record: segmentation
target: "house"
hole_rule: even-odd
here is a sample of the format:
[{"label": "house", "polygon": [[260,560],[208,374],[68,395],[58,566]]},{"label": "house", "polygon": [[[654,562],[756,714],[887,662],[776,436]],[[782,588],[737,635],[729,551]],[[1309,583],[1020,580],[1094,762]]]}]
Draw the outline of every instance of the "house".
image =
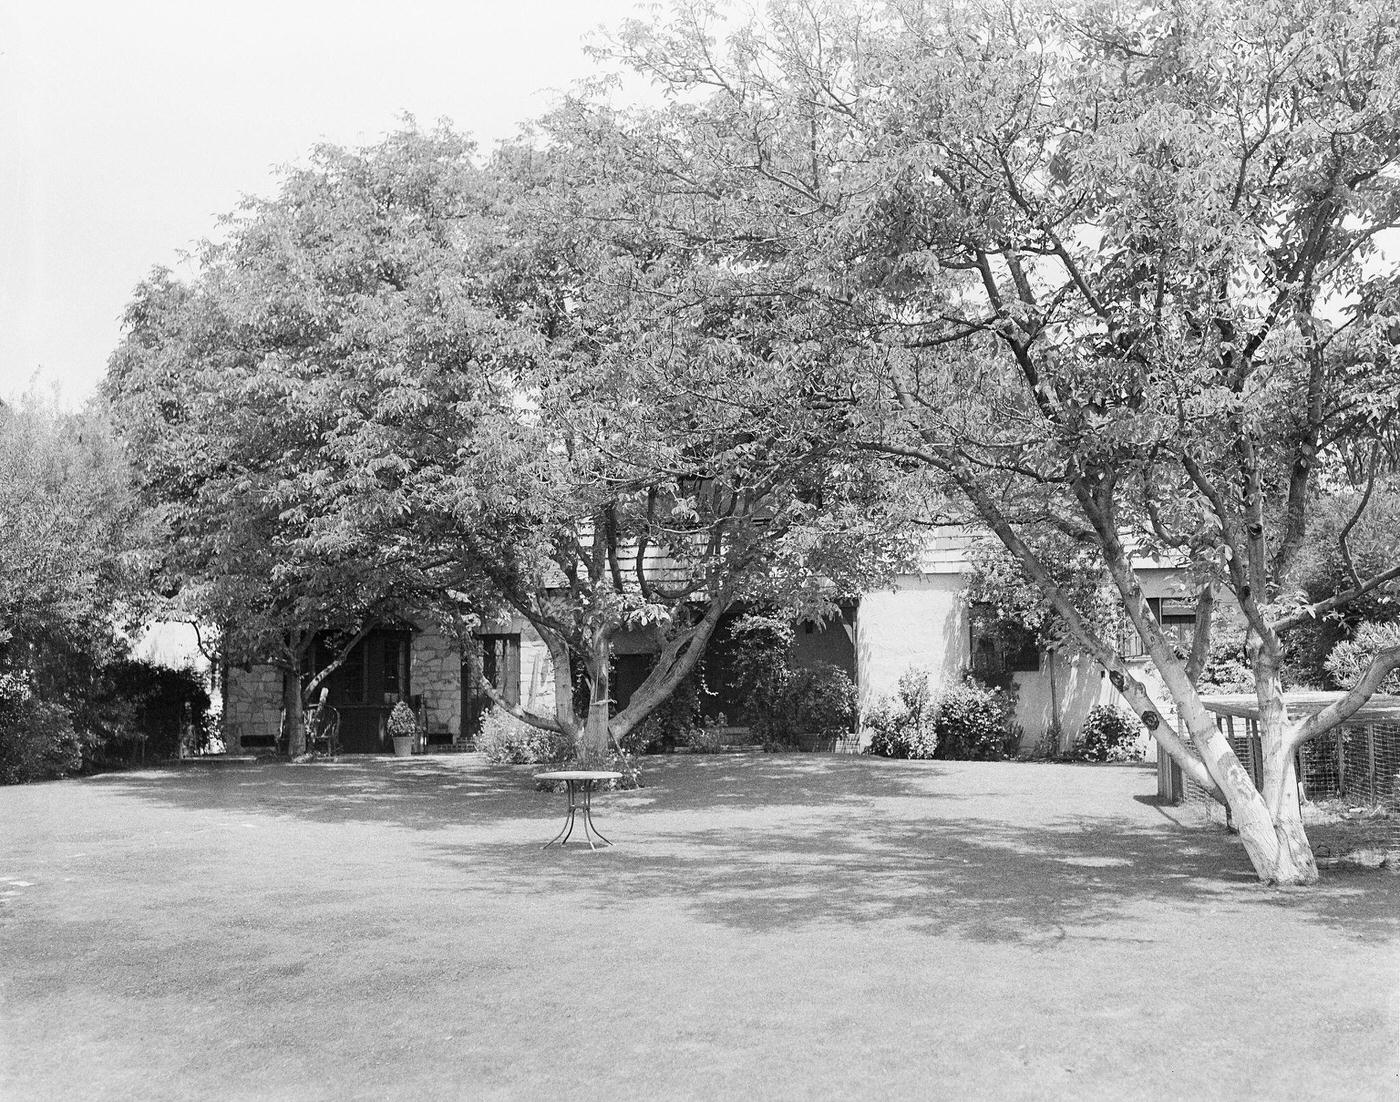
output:
[{"label": "house", "polygon": [[[929,671],[935,685],[953,683],[969,669],[991,666],[1016,686],[1016,720],[1024,731],[1023,750],[1045,744],[1048,736],[1067,749],[1092,706],[1119,699],[1100,669],[1089,658],[1067,651],[1041,651],[1030,634],[1016,647],[979,638],[968,596],[975,533],[947,528],[927,541],[916,570],[898,577],[891,589],[867,592],[827,623],[799,625],[791,657],[794,666],[827,661],[846,671],[856,683],[862,714],[895,689],[901,674],[912,666]],[[469,740],[487,703],[468,676],[459,647],[437,628],[423,622],[384,626],[370,633],[326,681],[330,702],[341,714],[341,742],[344,752],[384,752],[383,720],[397,700],[414,700],[425,719],[429,747],[459,745]],[[553,668],[548,650],[529,624],[519,617],[494,622],[481,634],[484,674],[509,699],[549,714],[554,706]],[[271,667],[230,670],[224,684],[225,735],[230,751],[273,745],[280,725],[280,674]],[[1194,605],[1178,570],[1144,561],[1135,564],[1147,597],[1167,630],[1188,644],[1194,626]],[[641,632],[622,632],[614,642],[613,696],[623,705],[645,676],[655,644]],[[711,677],[710,712],[734,715],[738,702],[726,699],[722,677]],[[1129,647],[1147,682],[1154,682],[1140,647]],[[713,642],[707,662],[724,663]]]}]

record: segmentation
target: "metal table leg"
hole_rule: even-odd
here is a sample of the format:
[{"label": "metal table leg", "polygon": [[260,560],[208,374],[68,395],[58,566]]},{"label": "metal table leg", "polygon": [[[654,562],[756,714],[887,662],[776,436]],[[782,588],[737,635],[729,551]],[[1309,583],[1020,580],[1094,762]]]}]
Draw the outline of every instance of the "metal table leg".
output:
[{"label": "metal table leg", "polygon": [[606,845],[613,845],[610,841],[603,836],[593,823],[591,817],[591,794],[595,782],[585,782],[584,789],[584,802],[583,809],[584,815],[585,837],[589,840],[590,848],[595,848],[589,835],[590,830],[601,841]]},{"label": "metal table leg", "polygon": [[[541,848],[546,849],[555,844],[566,845],[575,825],[577,812],[582,811],[585,836],[591,850],[597,850],[592,838],[593,834],[605,845],[614,845],[596,828],[591,819],[591,795],[595,782],[589,781],[577,782],[570,780],[565,782],[567,787],[568,801],[565,824],[559,833]],[[576,785],[582,785],[583,799],[581,807],[578,803]]]},{"label": "metal table leg", "polygon": [[575,823],[576,804],[575,799],[575,782],[571,780],[566,782],[568,797],[568,804],[564,826],[556,836],[544,845],[541,849],[546,849],[556,843],[564,846],[570,836]]}]

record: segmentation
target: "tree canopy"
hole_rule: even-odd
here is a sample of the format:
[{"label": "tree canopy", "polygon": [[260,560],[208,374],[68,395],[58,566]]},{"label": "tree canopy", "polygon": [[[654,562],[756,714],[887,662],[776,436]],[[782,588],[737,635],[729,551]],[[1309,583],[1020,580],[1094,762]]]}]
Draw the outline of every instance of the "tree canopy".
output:
[{"label": "tree canopy", "polygon": [[[1261,877],[1292,882],[1317,875],[1296,813],[1293,749],[1342,720],[1400,663],[1400,648],[1381,648],[1340,702],[1306,721],[1284,716],[1279,672],[1289,632],[1362,596],[1391,591],[1400,569],[1375,520],[1395,490],[1400,282],[1383,246],[1400,216],[1400,95],[1396,16],[1389,4],[1260,3],[936,5],[912,2],[859,5],[780,4],[728,26],[714,6],[686,3],[650,23],[634,22],[614,39],[611,56],[675,90],[678,105],[634,130],[668,135],[634,142],[678,195],[742,198],[743,215],[723,228],[762,226],[762,254],[749,263],[750,290],[803,317],[832,344],[821,387],[849,402],[861,442],[933,481],[956,513],[993,531],[1081,647],[1094,657],[1192,779],[1228,801]],[[1195,692],[1219,590],[1243,614],[1266,729],[1266,792],[1261,800]],[[1053,539],[1088,549],[1143,641],[1173,705],[1169,719],[1040,552]],[[1193,655],[1177,655],[1145,602],[1136,567],[1172,563],[1196,580],[1200,629]],[[1349,493],[1354,509],[1335,531],[1345,572],[1331,594],[1300,596],[1296,577],[1318,507]],[[697,235],[731,212],[717,199],[689,224]]]},{"label": "tree canopy", "polygon": [[[622,167],[578,187],[593,136],[557,132],[552,150],[510,147],[482,168],[459,136],[410,128],[365,151],[318,148],[307,168],[290,173],[275,199],[251,202],[230,221],[228,241],[203,250],[196,280],[184,285],[159,272],[140,289],[108,382],[147,493],[162,504],[175,535],[168,569],[243,656],[281,660],[294,678],[313,630],[352,632],[386,603],[413,606],[471,626],[504,606],[530,621],[549,647],[557,673],[552,716],[500,701],[525,719],[581,738],[596,756],[664,699],[694,665],[720,616],[737,601],[779,603],[814,616],[891,561],[898,543],[858,501],[862,476],[853,461],[833,462],[825,416],[789,400],[794,379],[766,357],[772,320],[729,298],[714,265],[659,233],[606,232],[607,210],[649,182]],[[610,642],[625,629],[654,632],[661,657],[631,706],[608,719]]]},{"label": "tree canopy", "polygon": [[[244,562],[288,587],[272,608],[283,625],[337,607],[361,617],[389,592],[437,593],[447,614],[504,604],[534,624],[556,660],[556,713],[527,719],[580,737],[593,754],[636,722],[685,675],[723,610],[738,601],[777,601],[805,614],[890,572],[910,500],[991,533],[1031,588],[1044,629],[1091,655],[1190,778],[1228,804],[1261,878],[1307,883],[1317,872],[1297,811],[1294,750],[1350,716],[1400,664],[1400,646],[1358,624],[1393,617],[1400,566],[1386,531],[1400,488],[1400,282],[1393,253],[1400,221],[1400,44],[1393,7],[1379,0],[1198,0],[1177,4],[776,1],[761,15],[690,0],[625,26],[598,55],[661,84],[670,101],[660,110],[617,107],[609,82],[582,88],[521,139],[482,159],[457,135],[408,128],[367,151],[320,148],[273,199],[247,204],[186,286],[159,274],[141,289],[113,370],[113,395],[129,396],[142,483],[165,504],[191,557],[176,572],[223,585]],[[1223,609],[1243,623],[1264,736],[1266,791],[1258,794],[1196,690]],[[1282,671],[1293,643],[1329,617],[1348,624],[1360,646],[1325,668],[1348,681],[1341,700],[1307,719],[1285,714]],[[628,627],[655,631],[662,658],[631,706],[607,721],[609,641]],[[1197,593],[1195,639],[1187,654],[1173,646],[1143,595],[1141,568],[1171,566]],[[1141,637],[1154,677],[1124,658],[1117,621]],[[227,606],[257,603],[246,587]]]}]

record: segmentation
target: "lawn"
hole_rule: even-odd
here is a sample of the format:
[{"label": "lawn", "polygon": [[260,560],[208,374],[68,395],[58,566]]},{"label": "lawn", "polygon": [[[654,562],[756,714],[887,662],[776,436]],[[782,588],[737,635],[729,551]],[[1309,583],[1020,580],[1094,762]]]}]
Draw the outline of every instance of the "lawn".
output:
[{"label": "lawn", "polygon": [[1396,1098],[1400,875],[1336,871],[1316,890],[1281,892],[1257,886],[1235,841],[1213,828],[1182,824],[1154,799],[1154,774],[1145,768],[886,761],[823,755],[729,755],[649,760],[646,789],[598,796],[596,822],[617,846],[539,849],[562,822],[563,797],[533,790],[528,769],[489,766],[473,756],[137,773],[0,790],[0,979],[0,1098],[17,1099],[184,1098],[585,1098],[1392,1099]]}]

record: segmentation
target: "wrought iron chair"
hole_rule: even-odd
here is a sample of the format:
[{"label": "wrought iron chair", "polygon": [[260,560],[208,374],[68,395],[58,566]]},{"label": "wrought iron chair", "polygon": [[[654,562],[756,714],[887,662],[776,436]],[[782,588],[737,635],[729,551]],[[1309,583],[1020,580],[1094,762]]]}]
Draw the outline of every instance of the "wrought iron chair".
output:
[{"label": "wrought iron chair", "polygon": [[340,714],[333,706],[321,704],[307,714],[306,750],[312,754],[323,751],[329,757],[338,757],[340,750],[339,734],[340,724]]}]

